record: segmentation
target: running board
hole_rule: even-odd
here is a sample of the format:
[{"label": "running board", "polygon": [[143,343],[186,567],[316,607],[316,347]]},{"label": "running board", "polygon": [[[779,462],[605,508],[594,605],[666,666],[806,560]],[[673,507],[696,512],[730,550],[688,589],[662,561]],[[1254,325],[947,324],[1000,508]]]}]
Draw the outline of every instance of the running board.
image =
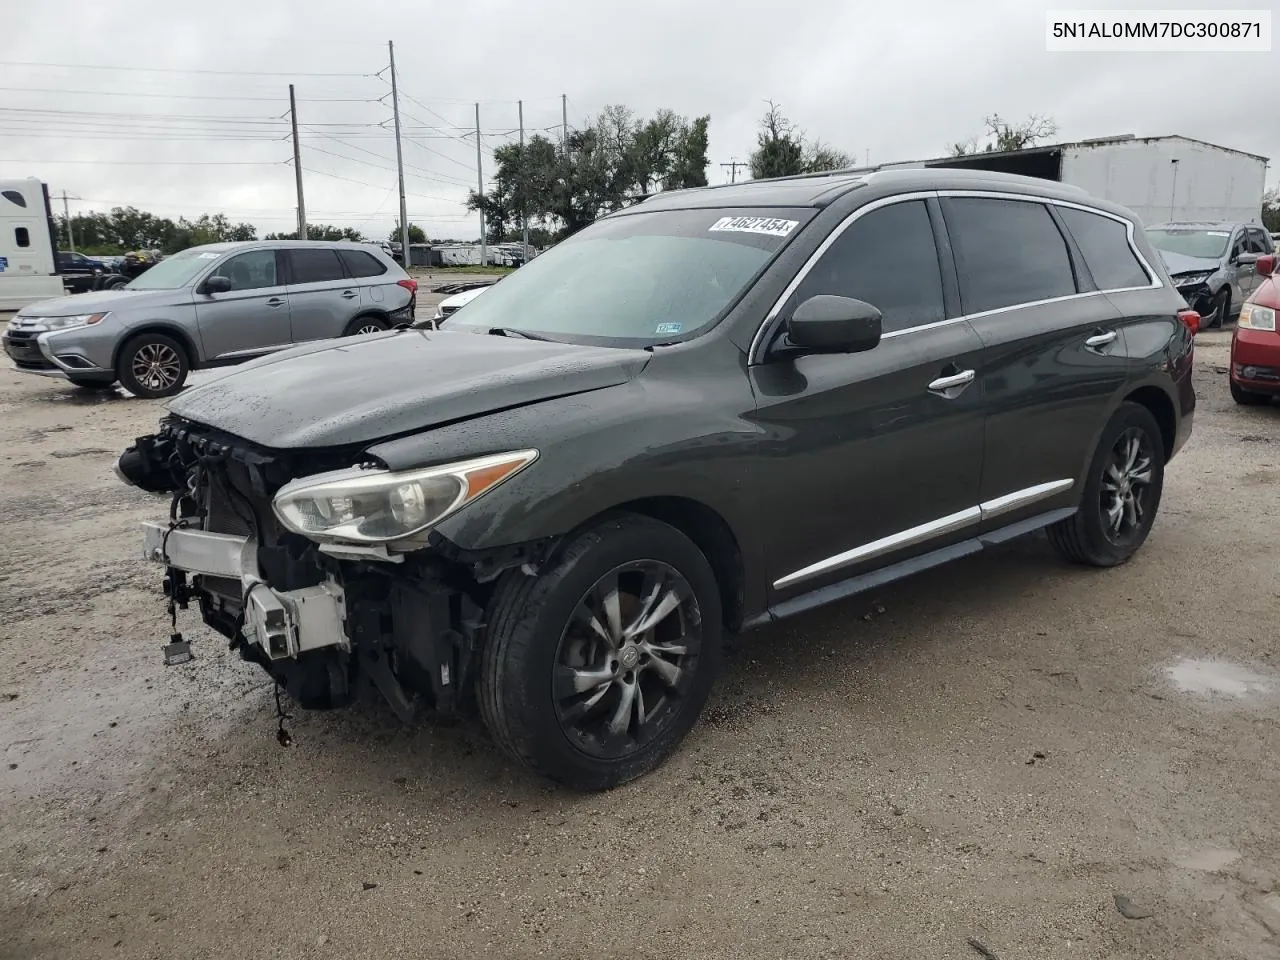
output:
[{"label": "running board", "polygon": [[1074,507],[1066,507],[1047,512],[941,548],[810,591],[772,606],[764,613],[744,623],[744,628],[756,627],[819,607],[835,601],[874,589],[959,558],[981,552],[984,548],[1004,543],[1048,526],[1074,515],[1078,509]]}]

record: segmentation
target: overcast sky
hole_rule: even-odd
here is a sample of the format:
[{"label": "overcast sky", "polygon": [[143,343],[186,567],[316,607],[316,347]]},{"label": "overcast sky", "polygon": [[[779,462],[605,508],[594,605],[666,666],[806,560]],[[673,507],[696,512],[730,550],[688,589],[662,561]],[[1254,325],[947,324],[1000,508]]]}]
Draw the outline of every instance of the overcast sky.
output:
[{"label": "overcast sky", "polygon": [[[356,227],[371,237],[386,238],[398,207],[388,92],[386,41],[394,39],[406,130],[405,157],[410,218],[434,236],[476,237],[479,226],[462,204],[475,179],[474,101],[480,101],[485,172],[492,173],[491,148],[515,137],[518,99],[523,99],[526,130],[558,128],[565,93],[570,127],[580,125],[607,103],[624,103],[645,116],[662,106],[690,116],[710,113],[710,182],[729,179],[720,163],[748,157],[767,98],[809,134],[872,163],[943,155],[949,144],[978,135],[988,112],[1016,120],[1036,112],[1057,121],[1060,141],[1134,132],[1141,137],[1176,133],[1280,159],[1280,121],[1261,96],[1280,79],[1280,54],[1124,54],[1046,53],[1043,11],[1066,5],[1032,0],[913,1],[811,0],[793,5],[745,0],[723,3],[653,0],[637,5],[579,0],[417,2],[293,0],[129,4],[65,1],[6,4],[0,68],[0,177],[35,176],[74,196],[73,213],[128,204],[171,217],[221,211],[267,232],[295,227],[295,195],[287,119],[287,84],[297,85],[308,220]],[[1269,3],[1199,0],[1199,8],[1269,7]],[[1194,6],[1089,0],[1092,8]]]}]

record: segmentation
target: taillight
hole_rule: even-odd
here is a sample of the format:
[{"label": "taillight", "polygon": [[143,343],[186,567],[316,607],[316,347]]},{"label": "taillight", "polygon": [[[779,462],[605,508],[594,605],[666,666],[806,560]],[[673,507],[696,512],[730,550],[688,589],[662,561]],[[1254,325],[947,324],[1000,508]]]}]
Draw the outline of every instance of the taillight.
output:
[{"label": "taillight", "polygon": [[[411,295],[415,295],[418,287],[418,282],[413,279],[403,279],[397,281],[397,285],[402,287],[409,291]],[[1197,323],[1198,321],[1198,314],[1197,316]]]},{"label": "taillight", "polygon": [[1178,317],[1188,328],[1193,335],[1197,334],[1200,328],[1201,317],[1197,311],[1187,308],[1179,311]]}]

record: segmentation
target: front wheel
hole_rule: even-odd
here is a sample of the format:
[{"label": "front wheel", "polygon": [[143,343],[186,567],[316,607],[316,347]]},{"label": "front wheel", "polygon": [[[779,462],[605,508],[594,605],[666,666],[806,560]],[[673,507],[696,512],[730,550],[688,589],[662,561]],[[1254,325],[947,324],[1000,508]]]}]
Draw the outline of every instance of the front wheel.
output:
[{"label": "front wheel", "polygon": [[189,361],[186,351],[178,341],[168,335],[157,333],[144,333],[128,341],[120,352],[117,363],[117,375],[122,386],[132,394],[141,398],[154,399],[173,395],[184,385],[189,369]]},{"label": "front wheel", "polygon": [[533,770],[578,790],[604,790],[640,776],[669,756],[694,724],[709,694],[719,663],[722,628],[720,593],[710,564],[694,543],[674,527],[646,517],[621,513],[581,532],[536,577],[514,570],[501,579],[490,604],[490,633],[483,652],[479,684],[481,713],[496,742],[509,754]]},{"label": "front wheel", "polygon": [[1140,404],[1125,402],[1115,413],[1104,430],[1089,467],[1079,508],[1076,514],[1048,528],[1049,540],[1062,555],[1073,562],[1100,567],[1116,566],[1128,560],[1145,542],[1157,513],[1162,493],[1164,462],[1163,443],[1158,425],[1150,412]]}]

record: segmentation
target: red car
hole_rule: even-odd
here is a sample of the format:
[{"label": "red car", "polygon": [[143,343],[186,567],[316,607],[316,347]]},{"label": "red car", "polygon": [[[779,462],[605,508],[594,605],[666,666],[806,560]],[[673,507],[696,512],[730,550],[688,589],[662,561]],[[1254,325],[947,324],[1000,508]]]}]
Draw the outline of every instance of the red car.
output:
[{"label": "red car", "polygon": [[1277,329],[1277,315],[1280,311],[1280,275],[1275,274],[1276,260],[1275,255],[1263,255],[1256,260],[1258,273],[1267,278],[1242,307],[1232,339],[1229,378],[1232,397],[1237,403],[1248,405],[1268,403],[1271,397],[1280,396],[1280,333]]}]

